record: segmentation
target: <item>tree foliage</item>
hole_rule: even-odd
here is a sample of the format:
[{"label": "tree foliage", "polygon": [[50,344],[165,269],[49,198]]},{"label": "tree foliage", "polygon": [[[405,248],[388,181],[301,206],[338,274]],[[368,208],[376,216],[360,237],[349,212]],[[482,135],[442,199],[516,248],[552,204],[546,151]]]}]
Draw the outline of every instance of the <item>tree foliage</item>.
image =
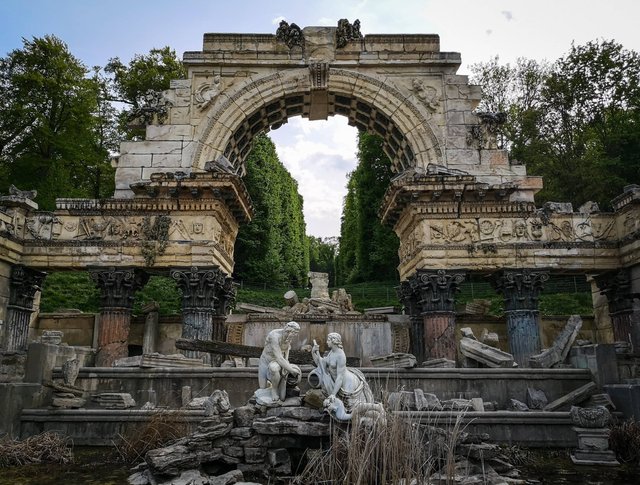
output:
[{"label": "tree foliage", "polygon": [[337,265],[338,280],[339,284],[372,280],[397,279],[396,269],[398,264],[398,239],[394,232],[380,223],[378,216],[378,210],[392,175],[391,164],[382,149],[382,141],[380,137],[362,132],[358,136],[358,166],[349,176],[341,223],[340,248]]},{"label": "tree foliage", "polygon": [[336,274],[336,259],[338,243],[337,239],[329,237],[323,238],[308,236],[310,271],[327,273],[329,276],[329,284],[337,287]]},{"label": "tree foliage", "polygon": [[103,87],[97,75],[89,76],[89,70],[70,53],[65,43],[52,35],[30,40],[23,39],[23,48],[14,50],[0,61],[0,190],[6,191],[10,183],[24,189],[36,189],[38,193],[37,201],[42,209],[54,209],[55,197],[101,197],[110,195],[113,187],[113,172],[109,163],[109,151],[114,142],[112,135],[105,127],[109,116]]},{"label": "tree foliage", "polygon": [[185,68],[174,50],[167,46],[159,49],[151,49],[147,55],[136,54],[127,66],[117,57],[110,59],[104,69],[106,73],[112,75],[111,100],[123,103],[127,106],[120,114],[120,129],[127,138],[140,138],[144,136],[144,131],[139,128],[131,128],[128,123],[130,116],[145,105],[146,96],[149,91],[159,92],[169,89],[171,80],[184,78],[188,75]]},{"label": "tree foliage", "polygon": [[514,66],[500,65],[497,58],[472,66],[473,81],[483,85],[483,98],[479,110],[507,112],[509,117],[500,134],[504,147],[510,151],[511,159],[527,163],[529,175],[543,175],[545,187],[538,195],[538,202],[550,200],[569,201],[579,205],[589,200],[597,201],[601,207],[607,207],[610,200],[621,192],[625,185],[640,181],[640,56],[635,51],[627,50],[614,41],[595,41],[579,46],[573,45],[567,55],[550,65],[520,58]]},{"label": "tree foliage", "polygon": [[254,219],[248,224],[241,227],[236,241],[235,256],[236,263],[235,274],[237,278],[253,282],[301,285],[305,282],[309,266],[309,247],[305,232],[305,224],[303,214],[303,201],[298,192],[297,183],[278,159],[273,142],[265,135],[258,135],[254,141],[254,146],[246,161],[247,173],[243,180],[253,201],[255,214]]}]

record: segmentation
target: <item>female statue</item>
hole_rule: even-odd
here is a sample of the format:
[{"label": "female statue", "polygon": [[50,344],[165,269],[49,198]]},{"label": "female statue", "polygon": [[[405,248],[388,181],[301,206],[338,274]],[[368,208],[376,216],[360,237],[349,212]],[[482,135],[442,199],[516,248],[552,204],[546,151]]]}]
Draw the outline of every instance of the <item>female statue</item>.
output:
[{"label": "female statue", "polygon": [[374,402],[372,393],[361,370],[346,367],[346,356],[344,351],[340,334],[331,332],[327,337],[327,344],[329,351],[323,358],[320,354],[319,347],[315,340],[312,349],[312,355],[317,368],[309,374],[310,385],[316,388],[320,387],[327,396],[330,402],[340,401],[344,404],[344,408],[347,413],[351,413],[356,406],[360,404]]}]

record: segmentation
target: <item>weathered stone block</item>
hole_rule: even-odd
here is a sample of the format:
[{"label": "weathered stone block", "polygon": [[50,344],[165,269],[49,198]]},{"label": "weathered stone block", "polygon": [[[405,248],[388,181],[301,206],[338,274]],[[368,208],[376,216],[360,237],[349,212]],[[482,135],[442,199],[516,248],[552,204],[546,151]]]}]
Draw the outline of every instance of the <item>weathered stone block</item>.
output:
[{"label": "weathered stone block", "polygon": [[176,445],[167,447],[151,450],[145,455],[145,460],[154,474],[177,476],[185,469],[195,468],[198,464],[198,458],[196,454],[190,452],[186,446],[182,445]]},{"label": "weathered stone block", "polygon": [[266,457],[267,449],[263,447],[244,447],[244,458],[246,463],[264,463]]},{"label": "weathered stone block", "polygon": [[526,398],[527,404],[530,409],[541,410],[548,404],[548,400],[543,390],[536,389],[529,387],[527,389],[527,394]]}]

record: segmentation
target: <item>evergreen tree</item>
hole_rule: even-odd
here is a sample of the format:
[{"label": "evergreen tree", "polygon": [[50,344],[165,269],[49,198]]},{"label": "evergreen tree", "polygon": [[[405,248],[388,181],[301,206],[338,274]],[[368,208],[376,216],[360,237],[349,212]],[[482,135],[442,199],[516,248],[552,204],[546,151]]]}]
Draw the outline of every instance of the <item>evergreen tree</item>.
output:
[{"label": "evergreen tree", "polygon": [[397,279],[398,251],[399,242],[395,232],[379,223],[378,210],[392,176],[391,163],[382,150],[382,138],[361,131],[358,136],[358,167],[349,175],[348,190],[344,205],[341,228],[340,251],[338,259],[338,274],[340,283],[392,279]]},{"label": "evergreen tree", "polygon": [[243,180],[253,201],[255,215],[251,223],[241,227],[236,241],[235,256],[236,265],[235,272],[236,278],[258,283],[302,285],[306,279],[309,266],[309,249],[305,231],[302,197],[298,193],[297,183],[278,159],[273,142],[265,135],[258,135],[254,140],[254,146],[246,161],[247,173]]}]

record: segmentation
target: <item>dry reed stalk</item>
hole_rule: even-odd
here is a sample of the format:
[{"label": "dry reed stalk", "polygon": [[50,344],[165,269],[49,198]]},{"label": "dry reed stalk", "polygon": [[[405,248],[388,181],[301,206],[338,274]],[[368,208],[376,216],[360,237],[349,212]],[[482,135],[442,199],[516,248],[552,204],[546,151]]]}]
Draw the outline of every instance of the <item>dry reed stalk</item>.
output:
[{"label": "dry reed stalk", "polygon": [[21,441],[9,439],[8,437],[0,438],[0,467],[16,466],[49,462],[66,464],[73,462],[72,440],[68,437],[64,437],[54,432],[44,432]]},{"label": "dry reed stalk", "polygon": [[119,441],[113,443],[122,461],[129,464],[134,464],[143,460],[146,453],[150,450],[163,447],[173,441],[185,436],[189,433],[190,428],[188,423],[180,412],[175,412],[162,410],[154,413],[149,420],[128,430],[125,434],[118,434]]}]

